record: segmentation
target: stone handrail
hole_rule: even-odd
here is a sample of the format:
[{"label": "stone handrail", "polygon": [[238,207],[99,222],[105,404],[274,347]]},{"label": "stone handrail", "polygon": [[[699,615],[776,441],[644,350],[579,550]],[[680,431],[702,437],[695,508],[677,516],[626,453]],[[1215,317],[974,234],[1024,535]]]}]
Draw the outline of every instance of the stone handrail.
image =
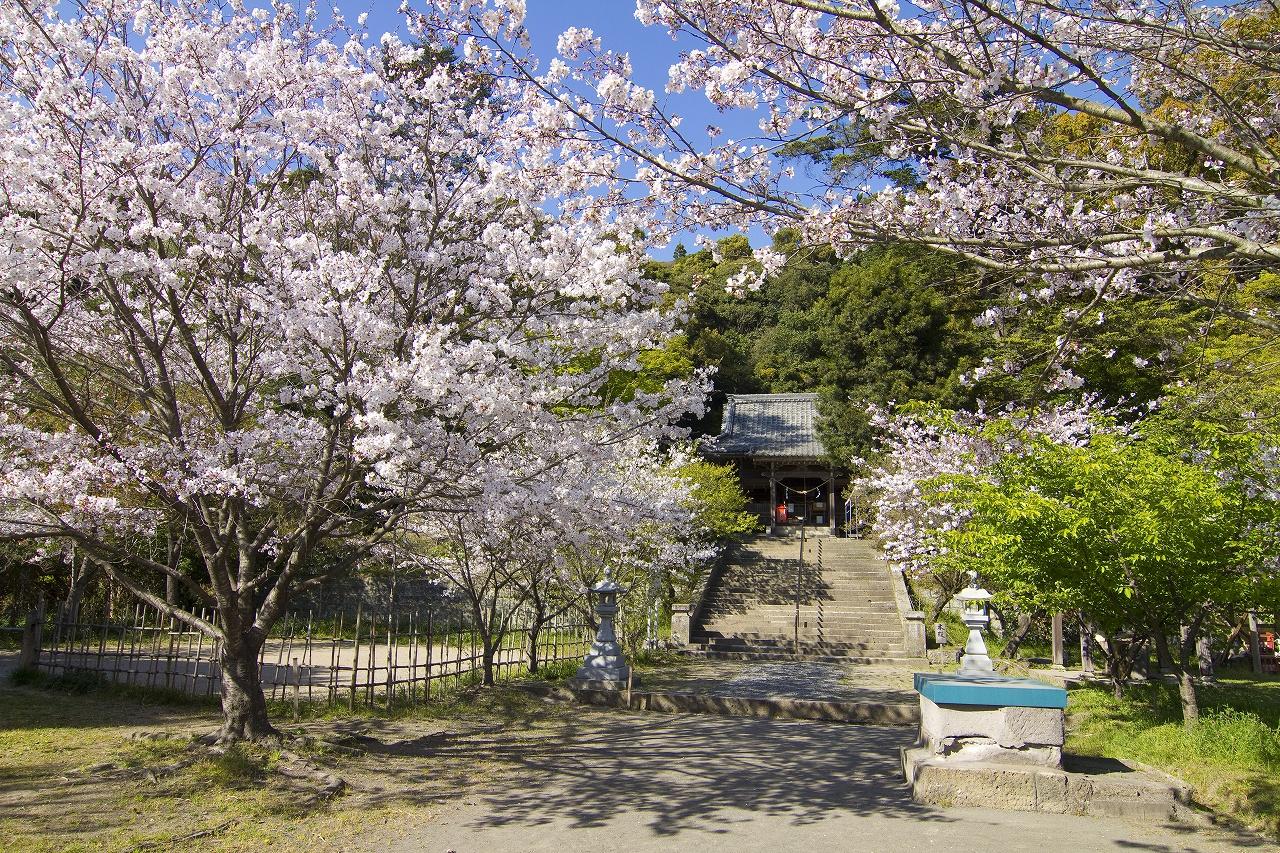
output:
[{"label": "stone handrail", "polygon": [[904,631],[906,652],[910,657],[926,658],[925,613],[912,608],[903,573],[900,569],[889,567],[896,605]]},{"label": "stone handrail", "polygon": [[708,592],[722,573],[727,560],[727,555],[736,546],[736,542],[718,555],[703,580],[691,593],[689,602],[673,603],[671,621],[671,640],[683,647],[691,645],[692,626],[702,614],[706,604]]}]

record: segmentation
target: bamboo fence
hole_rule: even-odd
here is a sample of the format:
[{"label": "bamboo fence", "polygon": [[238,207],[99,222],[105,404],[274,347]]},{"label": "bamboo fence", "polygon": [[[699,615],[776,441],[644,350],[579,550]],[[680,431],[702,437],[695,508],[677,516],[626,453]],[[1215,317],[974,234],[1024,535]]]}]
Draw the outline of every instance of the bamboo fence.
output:
[{"label": "bamboo fence", "polygon": [[[468,619],[454,611],[375,611],[361,607],[354,611],[290,613],[278,622],[261,650],[259,662],[263,690],[269,700],[367,706],[425,702],[447,690],[480,679],[484,666],[483,643]],[[86,673],[121,684],[174,690],[193,695],[218,695],[221,683],[220,642],[147,604],[136,603],[131,607],[99,612],[68,614],[63,607],[55,608],[40,637],[38,669],[53,676]],[[581,659],[592,642],[592,629],[563,615],[540,627],[536,650],[532,642],[532,613],[515,607],[493,657],[494,679],[505,680],[528,672],[533,652],[539,665]],[[200,618],[217,625],[216,613],[201,611]]]}]

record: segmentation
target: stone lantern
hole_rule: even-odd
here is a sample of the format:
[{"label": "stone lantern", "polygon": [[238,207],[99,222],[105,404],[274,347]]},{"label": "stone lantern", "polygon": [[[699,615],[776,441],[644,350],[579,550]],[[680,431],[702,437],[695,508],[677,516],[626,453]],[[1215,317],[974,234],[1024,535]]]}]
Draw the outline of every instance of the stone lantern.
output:
[{"label": "stone lantern", "polygon": [[624,657],[621,645],[617,642],[614,625],[614,619],[619,609],[616,598],[628,591],[612,578],[611,570],[606,569],[604,579],[589,591],[596,596],[595,612],[599,618],[599,626],[596,638],[575,676],[566,683],[570,688],[621,690],[636,682]]},{"label": "stone lantern", "polygon": [[961,591],[956,597],[963,609],[962,620],[969,629],[969,634],[959,668],[959,675],[987,676],[993,673],[994,667],[987,651],[982,633],[989,623],[988,605],[992,598],[992,594],[978,586],[977,573],[970,570],[970,586]]},{"label": "stone lantern", "polygon": [[916,745],[903,751],[903,771],[917,803],[988,805],[1026,810],[1065,813],[1083,809],[1080,791],[1068,791],[1073,785],[1061,768],[1066,700],[1066,689],[1030,678],[1012,678],[995,674],[981,631],[989,624],[988,605],[994,596],[977,585],[977,573],[970,571],[970,584],[955,597],[963,607],[962,619],[970,631],[958,673],[915,673],[915,686],[920,701],[920,736]]}]

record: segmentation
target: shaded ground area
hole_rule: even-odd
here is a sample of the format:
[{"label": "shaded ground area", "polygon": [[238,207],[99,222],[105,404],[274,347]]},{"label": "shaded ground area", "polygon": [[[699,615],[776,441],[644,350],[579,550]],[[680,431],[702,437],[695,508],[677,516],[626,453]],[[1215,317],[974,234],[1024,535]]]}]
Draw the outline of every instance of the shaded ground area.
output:
[{"label": "shaded ground area", "polygon": [[17,668],[19,656],[19,652],[12,650],[0,650],[0,685],[7,683],[11,672]]},{"label": "shaded ground area", "polygon": [[889,667],[813,662],[774,662],[691,660],[671,667],[641,672],[644,688],[649,690],[751,698],[783,697],[796,699],[913,704],[918,700],[913,687],[913,670]]},{"label": "shaded ground area", "polygon": [[[28,850],[202,850],[498,851],[799,850],[1088,850],[1217,851],[1237,849],[1277,850],[1250,837],[1129,825],[1115,821],[980,810],[951,811],[912,804],[898,775],[897,748],[913,736],[904,729],[805,722],[607,711],[537,702],[516,689],[487,690],[387,717],[350,717],[279,722],[290,732],[312,737],[307,746],[230,755],[169,774],[161,769],[189,749],[187,737],[213,729],[217,715],[212,706],[148,706],[107,695],[0,687],[0,848]],[[350,790],[334,799],[318,798],[279,770],[290,761],[289,749],[347,780]],[[171,736],[139,741],[140,732]]]},{"label": "shaded ground area", "polygon": [[[655,851],[677,849],[689,851],[874,850],[1038,851],[1123,850],[1175,851],[1276,850],[1253,837],[1179,827],[1149,827],[1113,820],[975,809],[946,810],[916,805],[909,800],[897,768],[897,747],[912,737],[900,729],[809,722],[629,714],[587,711],[538,742],[523,742],[516,751],[499,737],[483,753],[506,766],[502,783],[473,794],[472,803],[442,811],[431,824],[408,830],[387,849],[403,851]],[[458,753],[445,749],[463,761],[473,756],[474,742]]]}]

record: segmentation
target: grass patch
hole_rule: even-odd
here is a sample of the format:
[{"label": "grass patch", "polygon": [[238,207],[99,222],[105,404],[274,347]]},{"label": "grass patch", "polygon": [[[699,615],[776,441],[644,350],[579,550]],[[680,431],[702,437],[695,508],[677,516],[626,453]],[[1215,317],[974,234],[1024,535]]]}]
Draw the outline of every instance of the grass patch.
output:
[{"label": "grass patch", "polygon": [[[449,774],[468,784],[488,778],[489,768],[473,759],[461,767],[435,763],[430,744],[419,754],[396,757],[376,749],[368,753],[325,747],[329,726],[291,725],[292,703],[274,703],[272,720],[288,734],[301,736],[285,749],[356,783],[355,792],[332,799],[316,796],[316,784],[275,770],[287,757],[274,747],[238,744],[220,754],[193,745],[192,737],[212,732],[220,721],[215,705],[140,703],[155,697],[80,677],[54,679],[25,673],[17,677],[22,687],[0,686],[0,840],[0,849],[31,851],[119,851],[145,849],[284,851],[347,848],[355,839],[426,818],[442,796],[456,795],[458,788],[442,780],[426,795],[423,782]],[[388,740],[416,742],[416,736],[486,729],[494,724],[535,729],[546,706],[523,691],[510,686],[462,687],[433,695],[431,703],[380,709],[361,708],[354,714],[319,703],[300,707],[304,719],[349,721]]]},{"label": "grass patch", "polygon": [[1183,726],[1176,688],[1168,684],[1133,685],[1122,700],[1116,700],[1108,689],[1091,687],[1073,690],[1069,693],[1067,750],[1075,753],[1135,760],[1165,770],[1191,784],[1200,803],[1274,837],[1280,836],[1280,711],[1280,678],[1224,678],[1216,685],[1207,685],[1200,689],[1201,719],[1191,729]]},{"label": "grass patch", "polygon": [[[332,705],[325,698],[309,702],[303,698],[296,707],[291,700],[268,700],[268,716],[279,729],[291,734],[290,724],[314,721],[366,720],[402,721],[462,719],[485,717],[511,723],[526,719],[541,707],[536,698],[507,681],[485,687],[478,672],[463,677],[460,683],[433,684],[430,699],[425,701],[419,692],[416,701],[410,701],[408,694],[396,695],[388,708],[385,693],[379,694],[372,705],[363,704],[363,691],[352,708],[342,693]],[[539,672],[538,678],[550,678]]]},{"label": "grass patch", "polygon": [[218,707],[219,701],[216,697],[194,696],[178,689],[117,683],[91,670],[72,670],[53,675],[33,669],[20,669],[10,673],[10,681],[14,687],[26,687],[49,691],[79,695],[97,694],[147,705],[176,706],[213,708]]},{"label": "grass patch", "polygon": [[551,682],[564,680],[573,676],[582,662],[575,659],[569,659],[540,665],[537,673],[532,674],[528,677]]}]

